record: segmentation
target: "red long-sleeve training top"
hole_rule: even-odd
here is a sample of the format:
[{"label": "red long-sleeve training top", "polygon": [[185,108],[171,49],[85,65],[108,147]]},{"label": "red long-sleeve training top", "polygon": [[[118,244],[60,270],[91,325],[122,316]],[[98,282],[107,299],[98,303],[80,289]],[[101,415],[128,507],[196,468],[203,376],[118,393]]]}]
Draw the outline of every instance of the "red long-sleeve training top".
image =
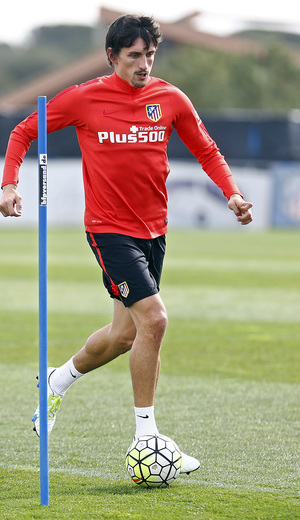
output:
[{"label": "red long-sleeve training top", "polygon": [[[144,88],[135,88],[114,73],[109,76],[100,77],[78,86],[72,86],[54,97],[47,105],[47,129],[48,133],[70,126],[75,126],[82,154],[85,197],[85,227],[87,231],[98,233],[119,233],[141,238],[154,238],[167,232],[167,199],[166,180],[170,170],[167,155],[167,146],[173,127],[177,130],[179,136],[198,160],[209,177],[220,187],[227,198],[234,193],[240,193],[228,166],[215,143],[209,135],[187,96],[176,87],[160,79],[152,77]],[[2,185],[18,183],[20,166],[31,142],[37,138],[37,111],[19,124],[11,133],[6,155]]]}]

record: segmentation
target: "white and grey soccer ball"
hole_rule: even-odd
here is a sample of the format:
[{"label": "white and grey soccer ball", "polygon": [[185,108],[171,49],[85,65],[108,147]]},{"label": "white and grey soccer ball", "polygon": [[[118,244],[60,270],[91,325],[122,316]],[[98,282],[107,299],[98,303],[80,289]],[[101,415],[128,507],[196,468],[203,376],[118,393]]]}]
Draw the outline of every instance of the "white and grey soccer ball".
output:
[{"label": "white and grey soccer ball", "polygon": [[179,476],[182,460],[182,456],[179,448],[171,439],[162,435],[148,435],[141,437],[134,441],[128,449],[126,456],[126,468],[130,476],[135,483],[144,487],[167,487]]}]

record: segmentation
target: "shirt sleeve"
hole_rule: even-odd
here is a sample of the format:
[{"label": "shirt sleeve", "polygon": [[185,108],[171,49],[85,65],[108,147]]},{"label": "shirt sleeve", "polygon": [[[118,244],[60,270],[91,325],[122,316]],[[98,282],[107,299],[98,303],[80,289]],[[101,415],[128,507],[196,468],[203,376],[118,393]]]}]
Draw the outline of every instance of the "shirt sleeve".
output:
[{"label": "shirt sleeve", "polygon": [[[8,143],[5,158],[3,174],[2,187],[8,184],[13,184],[17,185],[19,181],[19,173],[20,167],[29,148],[32,142],[38,138],[38,112],[36,111],[30,115],[16,126],[11,133]],[[76,100],[77,84],[63,91],[47,103],[47,133],[62,129],[67,126],[80,124],[77,117],[75,116],[73,107],[77,107]]]},{"label": "shirt sleeve", "polygon": [[232,194],[237,194],[242,195],[235,181],[228,164],[214,141],[209,134],[188,97],[177,88],[172,97],[171,101],[175,115],[173,124],[180,138],[192,153],[198,160],[206,174],[221,188],[226,198],[229,199]]}]

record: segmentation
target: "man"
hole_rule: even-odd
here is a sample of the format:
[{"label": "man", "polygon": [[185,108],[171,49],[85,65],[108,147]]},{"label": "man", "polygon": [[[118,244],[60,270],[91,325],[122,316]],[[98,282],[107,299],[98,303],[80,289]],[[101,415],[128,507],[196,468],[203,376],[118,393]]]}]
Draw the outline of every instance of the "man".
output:
[{"label": "man", "polygon": [[[160,350],[167,324],[167,312],[159,294],[159,286],[165,250],[165,235],[167,231],[167,202],[166,181],[169,171],[166,148],[173,127],[202,165],[203,169],[223,191],[228,200],[228,205],[243,226],[252,221],[251,208],[253,204],[244,201],[225,160],[203,125],[189,99],[178,89],[162,80],[150,76],[156,50],[161,39],[159,26],[152,18],[127,15],[117,19],[109,28],[106,39],[106,49],[109,62],[114,68],[114,73],[65,90],[50,101],[47,108],[48,133],[70,125],[75,125],[83,159],[83,172],[85,195],[85,227],[88,241],[103,271],[104,284],[113,299],[114,309],[112,323],[92,334],[79,352],[61,367],[48,369],[48,431],[52,430],[62,398],[72,383],[87,373],[111,361],[121,354],[130,350],[130,367],[134,398],[136,425],[135,438],[148,434],[158,433],[154,412],[154,397],[160,369]],[[34,113],[18,125],[11,134],[7,150],[3,179],[3,193],[0,210],[4,216],[20,216],[22,207],[21,197],[17,190],[19,168],[32,141],[37,138],[37,114]],[[183,454],[182,473],[190,473],[200,466],[198,459]],[[39,436],[39,407],[34,416],[35,431]]]}]

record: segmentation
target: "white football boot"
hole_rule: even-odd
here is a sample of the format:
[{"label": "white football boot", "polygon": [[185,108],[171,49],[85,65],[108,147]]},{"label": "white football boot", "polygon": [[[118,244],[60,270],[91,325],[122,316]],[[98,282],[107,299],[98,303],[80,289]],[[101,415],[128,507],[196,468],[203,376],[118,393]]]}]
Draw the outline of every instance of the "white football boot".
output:
[{"label": "white football boot", "polygon": [[187,474],[187,475],[194,471],[195,471],[200,468],[200,463],[197,459],[182,452],[181,451],[182,458],[182,462],[180,470],[181,475],[182,474]]},{"label": "white football boot", "polygon": [[[50,434],[52,430],[56,420],[56,414],[60,408],[62,397],[54,395],[54,394],[50,386],[49,380],[51,375],[56,369],[52,367],[47,369],[47,385],[48,407],[48,434]],[[35,431],[38,436],[40,436],[40,416],[39,405],[34,413],[34,416],[32,420],[34,422],[34,426],[33,431]]]},{"label": "white football boot", "polygon": [[200,464],[199,460],[182,452],[175,442],[170,438],[166,436],[162,435],[161,436],[172,441],[178,449],[180,451],[182,458],[182,462],[180,470],[180,474],[190,474],[190,473],[195,471],[200,468]]}]

